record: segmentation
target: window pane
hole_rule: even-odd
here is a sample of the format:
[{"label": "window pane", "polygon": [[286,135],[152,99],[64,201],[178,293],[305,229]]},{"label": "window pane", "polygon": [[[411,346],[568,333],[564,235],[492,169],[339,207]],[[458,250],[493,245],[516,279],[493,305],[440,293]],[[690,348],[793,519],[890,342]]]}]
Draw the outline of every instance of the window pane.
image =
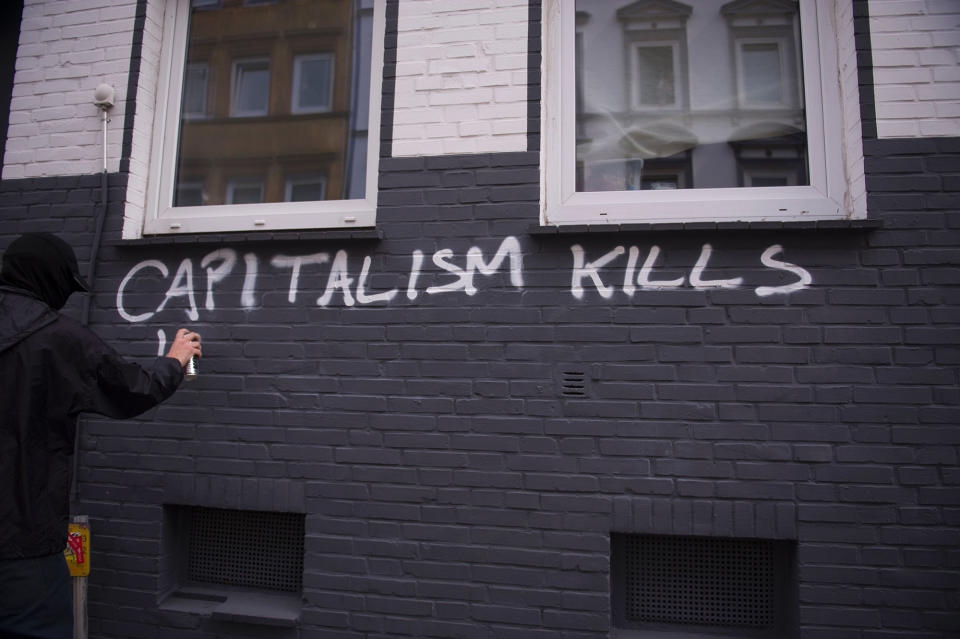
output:
[{"label": "window pane", "polygon": [[645,106],[656,106],[671,105],[675,103],[674,80],[673,48],[668,46],[642,46],[637,48],[638,58],[638,76],[637,81],[639,85],[640,103]]},{"label": "window pane", "polygon": [[780,58],[779,47],[774,43],[763,43],[761,44],[744,44],[742,49],[745,98],[750,102],[778,103],[782,100],[781,89]]},{"label": "window pane", "polygon": [[228,204],[242,204],[259,203],[263,201],[263,181],[258,178],[241,178],[228,181]]},{"label": "window pane", "polygon": [[294,95],[294,111],[317,111],[330,109],[331,100],[332,61],[330,55],[301,56],[295,60]]},{"label": "window pane", "polygon": [[578,192],[707,188],[734,188],[752,185],[746,173],[761,174],[766,171],[788,176],[787,185],[808,185],[806,120],[803,93],[798,2],[754,3],[711,0],[684,3],[653,0],[576,0],[575,81],[576,121],[565,126],[575,126],[576,156],[563,159],[573,164]]},{"label": "window pane", "polygon": [[286,200],[295,202],[323,200],[325,193],[325,181],[322,175],[302,175],[288,178],[286,189]]},{"label": "window pane", "polygon": [[[326,0],[322,2],[246,2],[202,3],[190,10],[181,104],[174,206],[201,206],[237,203],[332,200],[364,197],[373,16],[364,1]],[[322,183],[316,180],[293,184],[288,190],[288,176],[322,176]],[[257,185],[244,184],[231,177],[240,174],[262,176]]]},{"label": "window pane", "polygon": [[203,186],[202,182],[196,181],[189,181],[185,180],[181,181],[176,192],[176,206],[198,206],[203,204]]},{"label": "window pane", "polygon": [[268,61],[240,61],[235,64],[234,85],[234,115],[267,115],[268,111],[270,75]]},{"label": "window pane", "polygon": [[184,116],[201,117],[206,114],[208,82],[208,68],[206,64],[196,63],[187,67],[185,72],[183,106]]}]

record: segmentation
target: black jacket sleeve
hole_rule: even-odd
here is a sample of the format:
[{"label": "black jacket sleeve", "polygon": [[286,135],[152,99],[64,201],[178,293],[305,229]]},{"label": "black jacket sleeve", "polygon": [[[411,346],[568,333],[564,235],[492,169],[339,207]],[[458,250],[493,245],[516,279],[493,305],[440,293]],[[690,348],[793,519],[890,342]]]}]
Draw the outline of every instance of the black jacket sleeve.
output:
[{"label": "black jacket sleeve", "polygon": [[172,395],[183,379],[183,370],[178,360],[166,357],[157,358],[148,368],[127,360],[115,353],[101,353],[95,367],[95,383],[88,386],[88,393],[83,410],[100,414],[115,418],[126,418],[133,417],[157,405]]},{"label": "black jacket sleeve", "polygon": [[78,368],[82,377],[77,386],[82,390],[74,397],[76,403],[70,413],[91,412],[115,418],[130,418],[138,415],[162,402],[174,393],[184,378],[181,363],[173,358],[159,357],[147,366],[126,359],[91,331],[77,324],[74,328],[75,338],[72,344],[76,351],[72,353],[61,350],[65,357],[75,357],[72,368],[81,362]]}]

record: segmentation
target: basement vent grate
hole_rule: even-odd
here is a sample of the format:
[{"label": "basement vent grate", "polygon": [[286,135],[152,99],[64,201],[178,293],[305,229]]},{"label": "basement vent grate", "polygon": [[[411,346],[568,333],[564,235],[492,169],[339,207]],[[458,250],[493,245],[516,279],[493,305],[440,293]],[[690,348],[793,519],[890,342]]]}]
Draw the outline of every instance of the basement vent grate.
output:
[{"label": "basement vent grate", "polygon": [[777,607],[776,542],[771,540],[630,535],[624,537],[622,558],[625,562],[625,618],[631,622],[762,629],[774,626]]},{"label": "basement vent grate", "polygon": [[565,397],[587,397],[587,374],[582,370],[562,369],[560,376],[561,395]]},{"label": "basement vent grate", "polygon": [[289,592],[301,592],[304,546],[304,514],[249,511],[194,507],[188,519],[188,534],[189,544],[187,570],[190,581]]}]

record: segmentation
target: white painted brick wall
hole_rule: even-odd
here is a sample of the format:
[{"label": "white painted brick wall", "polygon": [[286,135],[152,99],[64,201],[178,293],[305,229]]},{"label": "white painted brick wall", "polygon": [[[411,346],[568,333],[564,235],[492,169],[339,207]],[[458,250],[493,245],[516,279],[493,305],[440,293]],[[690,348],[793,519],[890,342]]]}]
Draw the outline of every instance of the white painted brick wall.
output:
[{"label": "white painted brick wall", "polygon": [[854,218],[867,217],[867,208],[861,118],[858,71],[852,2],[839,2],[835,4],[836,13],[834,22],[837,29],[837,50],[843,130],[843,141],[845,168],[848,184],[847,196],[852,200],[845,203],[845,210],[851,211]]},{"label": "white painted brick wall", "polygon": [[25,0],[2,178],[10,179],[102,172],[102,125],[98,108],[93,105],[94,89],[105,81],[115,88],[116,104],[109,114],[108,133],[108,171],[118,171],[121,150],[124,105],[136,5],[136,0]]},{"label": "white painted brick wall", "polygon": [[528,0],[404,0],[399,3],[397,68],[393,138],[393,156],[409,156],[521,151],[526,150]]},{"label": "white painted brick wall", "polygon": [[882,138],[910,137],[960,136],[960,0],[870,0],[869,5],[878,136]]},{"label": "white painted brick wall", "polygon": [[147,6],[137,92],[130,160],[130,169],[126,194],[125,219],[123,226],[123,237],[128,239],[139,237],[145,214],[153,135],[153,125],[155,117],[164,20],[165,0],[149,0]]},{"label": "white painted brick wall", "polygon": [[[527,0],[403,0],[399,7],[399,39],[393,150],[399,156],[513,151],[526,150]],[[115,87],[117,104],[111,111],[108,129],[108,171],[118,171],[136,0],[26,0],[18,52],[3,179],[98,173],[102,169],[101,124],[98,109],[92,104],[94,88],[103,81]],[[960,0],[870,0],[870,7],[879,136],[886,137],[960,136]],[[129,202],[132,214],[143,207],[147,180],[164,1],[151,0],[149,4],[132,151]],[[851,127],[847,136],[859,135]]]}]

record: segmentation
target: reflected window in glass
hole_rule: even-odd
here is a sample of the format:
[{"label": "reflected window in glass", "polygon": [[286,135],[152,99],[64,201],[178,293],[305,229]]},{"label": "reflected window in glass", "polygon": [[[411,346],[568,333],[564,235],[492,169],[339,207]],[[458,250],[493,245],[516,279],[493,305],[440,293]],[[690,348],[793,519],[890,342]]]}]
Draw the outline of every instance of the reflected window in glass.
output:
[{"label": "reflected window in glass", "polygon": [[233,67],[233,115],[241,117],[263,116],[268,114],[270,83],[270,64],[268,59],[236,60]]},{"label": "reflected window in glass", "polygon": [[[154,128],[153,178],[150,182],[144,233],[373,226],[375,218],[385,0],[326,0],[318,2],[224,0],[218,4],[193,0],[168,0],[164,30],[164,64],[169,66],[170,85],[160,86],[160,99],[168,108]],[[256,173],[260,182],[256,189],[237,183],[236,178]],[[231,205],[257,202],[265,208],[234,210]],[[288,183],[288,176],[322,176],[318,179]],[[196,183],[202,184],[202,197],[197,197]]]},{"label": "reflected window in glass", "polygon": [[331,106],[333,83],[333,55],[326,53],[296,56],[294,62],[293,95],[293,105],[292,109],[294,113],[304,113],[330,111]]},{"label": "reflected window in glass", "polygon": [[247,177],[245,178],[237,178],[229,180],[227,186],[227,203],[232,204],[253,204],[263,202],[264,186],[263,178],[257,178]]}]

